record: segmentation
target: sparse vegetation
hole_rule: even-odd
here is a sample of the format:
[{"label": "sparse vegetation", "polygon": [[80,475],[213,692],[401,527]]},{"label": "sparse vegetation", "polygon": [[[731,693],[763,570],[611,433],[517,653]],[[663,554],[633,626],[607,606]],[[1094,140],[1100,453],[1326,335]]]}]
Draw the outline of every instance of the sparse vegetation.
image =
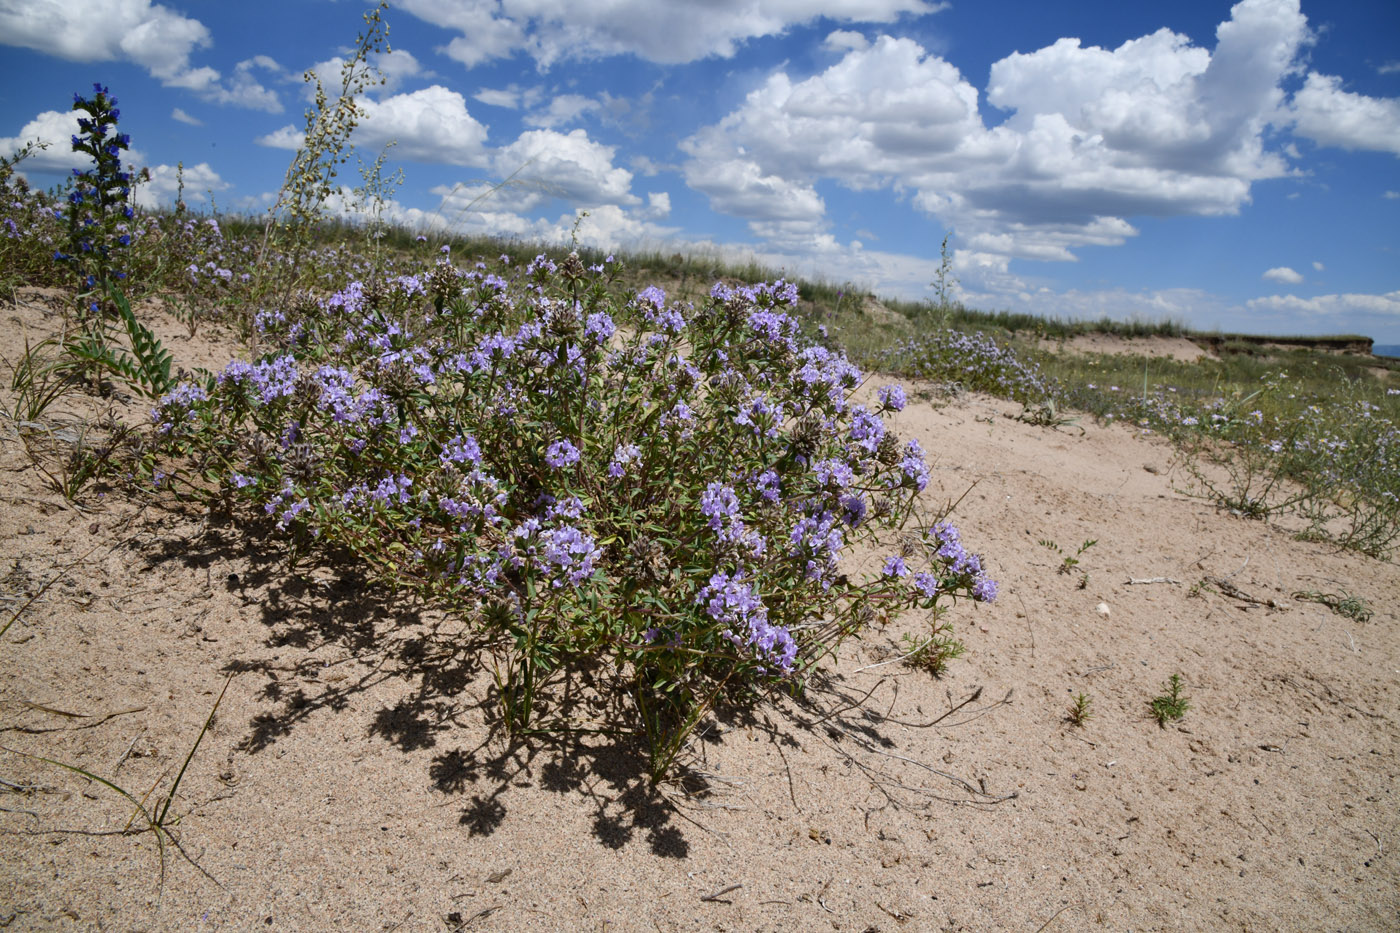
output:
[{"label": "sparse vegetation", "polygon": [[1073,697],[1070,705],[1065,714],[1065,721],[1074,727],[1083,727],[1093,716],[1091,711],[1092,701],[1087,694],[1080,692]]},{"label": "sparse vegetation", "polygon": [[1181,693],[1182,680],[1179,674],[1172,674],[1164,688],[1166,692],[1149,701],[1150,715],[1164,729],[1167,723],[1180,721],[1192,707],[1188,697]]},{"label": "sparse vegetation", "polygon": [[1303,591],[1293,593],[1293,598],[1317,603],[1325,606],[1338,615],[1360,623],[1369,622],[1374,613],[1364,600],[1354,595],[1347,593],[1338,594],[1315,591]]},{"label": "sparse vegetation", "polygon": [[952,635],[952,626],[945,622],[940,624],[935,623],[930,633],[922,637],[906,633],[903,637],[901,650],[908,665],[940,678],[948,669],[949,662],[962,656],[966,650],[965,645]]}]

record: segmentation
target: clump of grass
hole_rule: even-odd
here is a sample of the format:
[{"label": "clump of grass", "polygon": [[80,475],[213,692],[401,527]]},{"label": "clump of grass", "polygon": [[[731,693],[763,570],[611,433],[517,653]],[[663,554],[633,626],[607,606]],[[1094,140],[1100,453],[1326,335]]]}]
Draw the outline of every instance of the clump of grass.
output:
[{"label": "clump of grass", "polygon": [[159,885],[163,888],[166,871],[166,846],[171,845],[192,865],[209,879],[218,883],[185,849],[171,829],[180,822],[179,814],[172,814],[171,809],[189,766],[212,725],[234,675],[229,675],[168,790],[148,808],[147,801],[154,790],[154,786],[138,798],[135,794],[111,780],[81,766],[42,756],[3,747],[3,751],[56,767],[97,783],[121,796],[132,806],[132,812],[122,832],[127,833],[151,832],[156,842],[159,859]]},{"label": "clump of grass", "polygon": [[1168,722],[1180,721],[1192,707],[1188,697],[1181,693],[1182,681],[1179,674],[1172,674],[1165,687],[1166,692],[1149,701],[1150,714],[1163,729]]}]

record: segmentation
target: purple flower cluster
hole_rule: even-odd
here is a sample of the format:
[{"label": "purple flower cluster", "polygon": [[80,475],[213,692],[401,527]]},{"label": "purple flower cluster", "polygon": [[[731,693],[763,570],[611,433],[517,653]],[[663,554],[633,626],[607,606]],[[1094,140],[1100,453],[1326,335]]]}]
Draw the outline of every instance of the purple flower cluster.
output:
[{"label": "purple flower cluster", "polygon": [[769,438],[777,437],[784,415],[783,404],[773,404],[766,396],[760,395],[749,400],[733,419],[735,424],[751,428],[754,434]]},{"label": "purple flower cluster", "polygon": [[820,485],[837,489],[843,489],[853,484],[855,479],[854,471],[850,463],[842,459],[830,458],[819,461],[813,466],[813,470]]},{"label": "purple flower cluster", "polygon": [[768,469],[759,474],[754,481],[755,489],[763,499],[769,502],[778,502],[781,493],[780,478],[774,470]]},{"label": "purple flower cluster", "polygon": [[259,400],[264,406],[290,396],[295,392],[299,377],[296,358],[289,353],[275,358],[254,364],[236,360],[229,363],[216,379],[219,384],[230,383],[241,387],[250,386],[257,394]]},{"label": "purple flower cluster", "polygon": [[929,469],[921,446],[916,439],[911,438],[907,443],[900,466],[903,477],[903,484],[913,487],[916,491],[921,492],[925,489],[929,481]]},{"label": "purple flower cluster", "polygon": [[592,538],[571,525],[563,525],[544,532],[541,536],[544,548],[543,553],[544,560],[552,567],[555,574],[551,580],[551,586],[557,588],[566,585],[578,587],[593,575],[596,561],[603,555]]},{"label": "purple flower cluster", "polygon": [[907,401],[904,389],[900,385],[890,384],[880,388],[877,393],[877,398],[885,409],[896,412],[901,411],[906,405]]},{"label": "purple flower cluster", "polygon": [[581,455],[578,449],[568,439],[562,439],[551,444],[546,448],[545,459],[546,463],[553,469],[559,470],[578,463]]},{"label": "purple flower cluster", "polygon": [[881,440],[885,434],[885,426],[880,417],[857,405],[851,411],[851,418],[850,439],[853,444],[871,454],[875,453]]},{"label": "purple flower cluster", "polygon": [[440,461],[445,465],[451,463],[460,465],[465,464],[480,465],[482,458],[480,447],[476,439],[471,435],[464,436],[459,434],[446,444],[440,457]]},{"label": "purple flower cluster", "polygon": [[795,374],[793,388],[796,395],[805,401],[814,402],[822,397],[838,411],[845,410],[847,393],[859,385],[862,377],[861,371],[847,360],[844,353],[834,352],[820,346],[811,346],[801,351],[798,357],[799,365]]},{"label": "purple flower cluster", "polygon": [[709,529],[715,533],[720,541],[741,545],[747,548],[754,557],[761,557],[766,550],[766,542],[760,533],[749,531],[742,518],[738,496],[731,486],[718,482],[711,482],[701,497],[701,514],[706,517]]},{"label": "purple flower cluster", "polygon": [[621,478],[626,474],[626,465],[641,458],[641,449],[635,444],[617,445],[608,467],[608,473],[611,478]]},{"label": "purple flower cluster", "polygon": [[948,571],[970,579],[970,589],[974,599],[984,602],[992,602],[998,594],[998,584],[986,576],[980,557],[967,551],[962,543],[958,529],[949,523],[940,521],[931,530],[930,546],[935,547],[934,553],[942,562]]},{"label": "purple flower cluster", "polygon": [[838,565],[841,551],[845,544],[845,539],[837,516],[826,510],[802,517],[794,526],[789,534],[790,556],[797,558],[801,565],[806,579],[816,582],[825,590],[830,588],[832,575]]},{"label": "purple flower cluster", "polygon": [[760,660],[773,665],[783,675],[789,674],[795,665],[797,645],[788,628],[769,623],[767,609],[753,586],[746,582],[742,570],[731,574],[717,571],[697,596],[696,603],[704,605],[709,618],[727,627],[723,635],[738,647],[751,649]]}]

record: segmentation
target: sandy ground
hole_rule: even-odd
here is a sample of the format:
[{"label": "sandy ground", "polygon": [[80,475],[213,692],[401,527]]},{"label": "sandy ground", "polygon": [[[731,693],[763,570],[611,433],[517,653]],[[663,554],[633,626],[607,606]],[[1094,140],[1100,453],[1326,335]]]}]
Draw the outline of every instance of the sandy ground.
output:
[{"label": "sandy ground", "polygon": [[[1400,928],[1400,795],[1396,721],[1400,674],[1400,567],[1294,540],[1285,528],[1235,518],[1176,490],[1169,448],[1122,425],[1050,430],[1010,420],[1011,405],[977,397],[910,404],[895,426],[937,454],[930,504],[964,496],[954,518],[1003,586],[993,606],[959,605],[950,616],[968,650],[941,679],[889,662],[915,617],[867,633],[801,703],[778,700],[751,717],[723,716],[687,749],[681,779],[650,792],[638,750],[596,739],[511,745],[498,733],[489,675],[455,621],[374,591],[347,566],[287,568],[284,553],[238,525],[105,496],[70,507],[40,481],[8,425],[0,425],[0,625],[24,606],[0,647],[0,928],[19,930],[846,930],[1379,930]],[[228,691],[170,806],[168,822],[188,860],[148,832],[123,834],[133,808],[108,786],[16,752],[81,766],[155,805],[174,779],[225,683]],[[14,360],[24,333],[41,334],[57,320],[32,301],[4,310],[0,355]],[[160,329],[180,361],[219,363],[230,349],[164,322]],[[1179,724],[1159,729],[1147,705],[1178,672],[1193,707]],[[1376,611],[1364,624],[1292,595],[1297,591],[1352,592]],[[1091,696],[1093,717],[1080,729],[1064,720],[1073,693]],[[1068,576],[1042,538],[1068,551],[1097,538]]]},{"label": "sandy ground", "polygon": [[1213,356],[1208,352],[1184,337],[1125,337],[1113,334],[1095,333],[1085,333],[1061,340],[1045,339],[1040,340],[1041,349],[1054,352],[1070,352],[1082,354],[1125,354],[1155,358],[1168,358],[1189,362]]}]

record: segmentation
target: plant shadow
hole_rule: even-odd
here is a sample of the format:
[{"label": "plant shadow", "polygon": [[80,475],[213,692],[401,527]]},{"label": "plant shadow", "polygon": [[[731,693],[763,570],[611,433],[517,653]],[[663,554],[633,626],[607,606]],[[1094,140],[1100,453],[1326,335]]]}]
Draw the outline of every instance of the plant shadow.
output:
[{"label": "plant shadow", "polygon": [[[623,695],[591,668],[561,672],[548,683],[546,704],[556,718],[539,731],[513,738],[500,717],[499,695],[487,676],[494,645],[457,619],[366,578],[352,554],[331,552],[312,565],[292,569],[269,522],[240,523],[212,516],[189,538],[165,538],[144,550],[147,569],[169,562],[207,571],[232,561],[239,572],[207,577],[211,591],[222,590],[241,600],[265,632],[260,642],[224,665],[224,672],[253,674],[265,679],[256,696],[267,708],[252,717],[238,750],[256,756],[323,714],[345,715],[355,697],[389,681],[408,687],[404,696],[370,714],[364,730],[409,755],[437,748],[446,737],[487,726],[487,736],[473,749],[454,748],[434,755],[426,771],[433,788],[444,795],[470,795],[458,821],[471,836],[493,834],[506,820],[511,788],[536,787],[552,793],[576,795],[593,808],[592,833],[602,845],[616,850],[641,837],[659,857],[685,858],[690,845],[674,822],[675,808],[650,782],[646,747],[636,737],[591,730],[581,734],[556,725],[570,721],[617,722]],[[701,777],[683,778],[691,789],[704,783]]]}]

